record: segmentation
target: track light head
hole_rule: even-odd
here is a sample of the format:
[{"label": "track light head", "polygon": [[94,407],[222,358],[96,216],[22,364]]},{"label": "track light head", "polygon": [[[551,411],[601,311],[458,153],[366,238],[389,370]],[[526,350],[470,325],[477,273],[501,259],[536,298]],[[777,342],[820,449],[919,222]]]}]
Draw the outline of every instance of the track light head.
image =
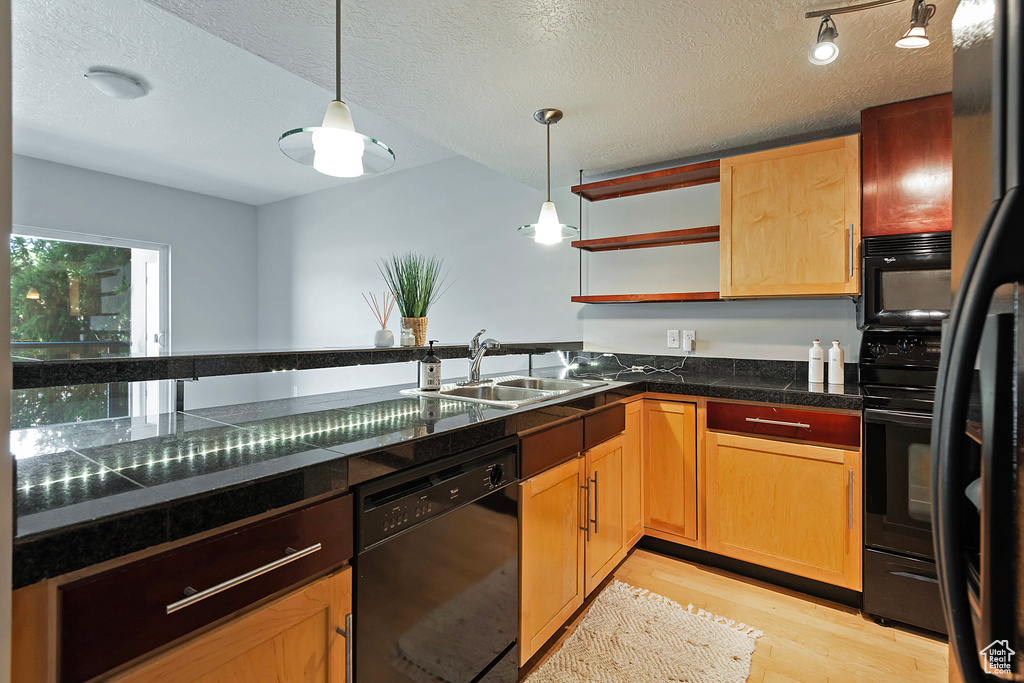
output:
[{"label": "track light head", "polygon": [[928,4],[923,0],[915,0],[912,10],[911,25],[905,34],[895,43],[896,47],[911,49],[927,47],[930,43],[926,30],[930,19],[934,16],[936,9],[935,5]]},{"label": "track light head", "polygon": [[837,58],[839,49],[835,42],[835,38],[839,36],[835,24],[830,15],[824,14],[822,18],[819,28],[815,45],[808,51],[808,58],[811,63],[817,65],[822,65],[829,64]]}]

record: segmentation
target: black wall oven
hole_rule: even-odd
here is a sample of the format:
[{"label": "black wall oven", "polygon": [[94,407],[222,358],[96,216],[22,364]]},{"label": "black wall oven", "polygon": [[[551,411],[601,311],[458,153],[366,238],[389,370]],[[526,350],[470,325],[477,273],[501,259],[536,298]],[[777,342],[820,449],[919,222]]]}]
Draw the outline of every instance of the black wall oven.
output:
[{"label": "black wall oven", "polygon": [[869,237],[863,240],[863,283],[860,307],[860,326],[878,328],[924,327],[938,329],[942,320],[948,317],[951,301],[951,240],[949,231],[901,235]]}]

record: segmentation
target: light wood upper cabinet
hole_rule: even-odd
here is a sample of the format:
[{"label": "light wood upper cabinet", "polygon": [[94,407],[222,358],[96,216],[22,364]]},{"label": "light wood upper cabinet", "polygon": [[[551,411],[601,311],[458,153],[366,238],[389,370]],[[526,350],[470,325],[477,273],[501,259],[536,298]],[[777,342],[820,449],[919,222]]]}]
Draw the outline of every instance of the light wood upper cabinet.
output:
[{"label": "light wood upper cabinet", "polygon": [[161,654],[153,657],[109,679],[121,683],[234,683],[240,681],[273,681],[283,683],[345,683],[346,647],[345,638],[335,630],[345,627],[345,615],[351,612],[351,567],[347,568],[312,583]]},{"label": "light wood upper cabinet", "polygon": [[520,483],[520,620],[519,647],[520,665],[524,664],[562,625],[582,605],[585,595],[584,568],[585,541],[584,498],[582,494],[586,480],[585,459],[575,458]]},{"label": "light wood upper cabinet", "polygon": [[706,482],[707,490],[707,547],[709,551],[855,590],[861,590],[861,455],[859,450],[828,447],[750,436],[710,432],[707,436]]},{"label": "light wood upper cabinet", "polygon": [[585,510],[589,508],[590,528],[585,555],[586,577],[585,582],[588,595],[604,580],[625,556],[627,550],[625,532],[623,524],[623,458],[625,438],[621,434],[588,450],[584,455],[587,479],[585,493]]},{"label": "light wood upper cabinet", "polygon": [[859,248],[861,231],[860,136],[853,135],[721,159],[720,293],[722,297],[790,297],[858,294],[860,290]]},{"label": "light wood upper cabinet", "polygon": [[644,529],[644,519],[642,489],[643,485],[643,400],[638,400],[626,405],[626,418],[623,448],[623,483],[622,488],[623,510],[623,523],[627,544],[630,548],[642,537]]},{"label": "light wood upper cabinet", "polygon": [[695,404],[676,402],[646,400],[644,410],[644,436],[646,443],[644,463],[644,511],[645,527],[692,540],[697,540],[696,409]]}]

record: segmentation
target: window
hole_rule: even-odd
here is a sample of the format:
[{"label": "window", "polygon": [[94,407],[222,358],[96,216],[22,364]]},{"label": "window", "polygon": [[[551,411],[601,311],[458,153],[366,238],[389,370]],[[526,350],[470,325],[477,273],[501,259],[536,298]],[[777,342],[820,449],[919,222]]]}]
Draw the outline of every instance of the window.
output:
[{"label": "window", "polygon": [[[169,350],[168,325],[168,246],[15,226],[10,242],[11,260],[11,345],[13,362],[129,356],[153,356]],[[138,382],[19,390],[12,392],[12,429],[115,417],[150,415],[166,411],[170,402],[167,382]]]}]

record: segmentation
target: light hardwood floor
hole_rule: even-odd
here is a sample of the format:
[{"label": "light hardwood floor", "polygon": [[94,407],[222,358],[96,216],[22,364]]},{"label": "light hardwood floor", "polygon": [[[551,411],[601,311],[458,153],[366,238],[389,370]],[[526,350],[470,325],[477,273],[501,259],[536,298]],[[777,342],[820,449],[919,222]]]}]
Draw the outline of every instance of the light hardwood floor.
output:
[{"label": "light hardwood floor", "polygon": [[[614,572],[613,577],[632,585],[648,589],[684,605],[691,603],[710,612],[757,627],[766,633],[756,643],[749,681],[771,683],[901,682],[946,682],[948,647],[945,642],[899,628],[885,628],[864,617],[856,610],[725,572],[637,549]],[[568,635],[583,616],[582,613],[549,650],[529,663],[529,671],[534,670]]]}]

